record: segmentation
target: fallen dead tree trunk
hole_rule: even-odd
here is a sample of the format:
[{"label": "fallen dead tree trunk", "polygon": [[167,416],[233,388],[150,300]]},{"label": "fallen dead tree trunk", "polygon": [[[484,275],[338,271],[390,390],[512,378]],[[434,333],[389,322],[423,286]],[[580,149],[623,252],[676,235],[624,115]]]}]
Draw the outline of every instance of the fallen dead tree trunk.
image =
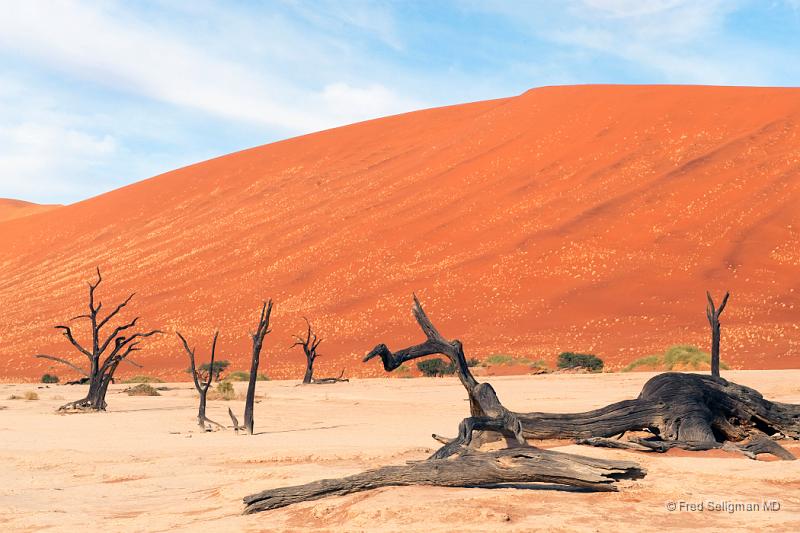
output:
[{"label": "fallen dead tree trunk", "polygon": [[[388,371],[398,368],[403,362],[427,355],[440,353],[448,356],[457,368],[459,376],[469,395],[472,416],[461,422],[458,438],[450,439],[433,436],[445,444],[427,460],[399,466],[388,466],[339,479],[326,479],[303,485],[267,490],[244,498],[247,514],[278,508],[295,503],[389,486],[424,485],[451,487],[489,487],[509,483],[524,483],[541,482],[591,488],[600,491],[616,491],[615,482],[624,479],[641,479],[646,472],[633,462],[603,460],[538,449],[527,445],[519,417],[502,406],[490,385],[478,383],[468,369],[460,341],[446,341],[434,327],[414,296],[414,313],[428,339],[425,343],[393,353],[384,345],[379,345],[366,356],[365,361],[379,355]],[[475,449],[482,438],[472,439],[475,432],[479,435],[500,434],[513,439],[511,448],[488,452]]]},{"label": "fallen dead tree trunk", "polygon": [[296,503],[392,486],[425,485],[448,487],[488,487],[509,483],[548,483],[588,488],[597,491],[617,491],[616,482],[625,479],[641,479],[646,472],[633,462],[603,460],[527,447],[486,452],[464,450],[462,454],[448,459],[432,459],[396,466],[388,466],[337,479],[324,479],[303,485],[266,490],[244,498],[245,514],[249,514],[279,508]]},{"label": "fallen dead tree trunk", "polygon": [[[632,431],[649,431],[658,441],[671,443],[660,448],[679,447],[687,449],[714,448],[726,443],[748,442],[739,448],[741,452],[753,457],[759,453],[771,453],[783,459],[795,458],[773,440],[773,445],[752,447],[749,443],[766,437],[800,439],[800,406],[768,401],[756,390],[713,376],[677,373],[663,373],[648,381],[637,399],[621,401],[596,410],[580,413],[519,413],[510,411],[503,406],[490,384],[477,382],[467,366],[461,342],[457,340],[449,341],[439,333],[414,296],[413,312],[427,339],[424,343],[392,352],[383,344],[378,345],[364,358],[365,362],[379,356],[386,371],[393,371],[407,361],[434,354],[442,354],[450,359],[468,395],[471,414],[463,423],[458,437],[450,439],[434,435],[436,439],[447,444],[433,456],[444,457],[473,442],[472,432],[477,430],[482,442],[487,431],[501,434],[518,441],[523,438],[539,439],[562,438],[578,439],[585,444],[601,445],[598,438],[606,438]],[[659,446],[651,445],[650,449],[658,451]]]},{"label": "fallen dead tree trunk", "polygon": [[314,378],[312,378],[311,384],[328,384],[340,382],[349,382],[349,378],[343,378],[345,370],[343,369],[338,377]]}]

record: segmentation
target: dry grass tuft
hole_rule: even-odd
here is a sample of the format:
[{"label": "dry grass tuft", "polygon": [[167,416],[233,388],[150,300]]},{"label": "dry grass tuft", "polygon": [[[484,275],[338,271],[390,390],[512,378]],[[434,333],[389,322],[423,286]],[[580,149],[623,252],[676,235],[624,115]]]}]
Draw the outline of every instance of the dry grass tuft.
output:
[{"label": "dry grass tuft", "polygon": [[7,399],[11,400],[39,400],[39,397],[37,393],[33,391],[25,391],[22,396],[13,394]]},{"label": "dry grass tuft", "polygon": [[146,383],[142,383],[130,388],[125,390],[129,396],[160,396],[160,393],[154,388],[150,385]]}]

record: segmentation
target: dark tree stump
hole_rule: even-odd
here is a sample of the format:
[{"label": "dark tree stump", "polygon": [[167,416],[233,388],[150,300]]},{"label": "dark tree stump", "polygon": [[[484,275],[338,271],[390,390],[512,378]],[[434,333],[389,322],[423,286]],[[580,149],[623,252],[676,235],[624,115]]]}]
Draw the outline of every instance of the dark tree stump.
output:
[{"label": "dark tree stump", "polygon": [[716,377],[720,377],[720,343],[721,331],[719,317],[724,310],[730,295],[727,291],[719,307],[716,307],[710,292],[707,291],[707,307],[706,312],[708,321],[711,328],[712,337],[711,350],[711,374]]}]

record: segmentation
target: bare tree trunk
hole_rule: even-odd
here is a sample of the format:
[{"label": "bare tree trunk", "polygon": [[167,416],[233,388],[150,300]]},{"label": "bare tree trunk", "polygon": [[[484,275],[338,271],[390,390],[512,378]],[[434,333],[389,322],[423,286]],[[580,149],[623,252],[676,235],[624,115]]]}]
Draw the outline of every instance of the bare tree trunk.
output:
[{"label": "bare tree trunk", "polygon": [[207,422],[223,429],[222,425],[206,417],[206,408],[207,394],[215,372],[214,366],[216,346],[218,338],[219,332],[215,332],[212,343],[209,368],[207,374],[203,375],[202,372],[197,370],[195,358],[195,350],[189,347],[187,341],[177,330],[176,334],[182,342],[183,346],[189,357],[190,363],[190,369],[195,387],[199,394],[198,421],[199,427],[206,431],[205,423]]},{"label": "bare tree trunk", "polygon": [[250,373],[245,405],[244,416],[244,426],[247,430],[248,434],[252,435],[254,431],[253,409],[260,354],[262,347],[265,335],[270,332],[269,327],[269,322],[273,304],[271,300],[263,304],[258,325],[256,332],[252,334],[253,346]]},{"label": "bare tree trunk", "polygon": [[729,292],[726,293],[719,307],[716,307],[710,293],[707,290],[707,316],[711,329],[712,334],[711,353],[711,376],[720,377],[720,326],[719,317],[725,308],[729,297]]},{"label": "bare tree trunk", "polygon": [[425,485],[449,487],[491,487],[506,483],[526,483],[539,482],[589,488],[598,491],[617,491],[616,482],[625,479],[642,479],[646,471],[632,462],[602,460],[527,447],[483,453],[468,452],[451,459],[435,459],[410,463],[406,465],[388,466],[338,479],[324,479],[303,485],[271,489],[245,497],[245,515],[278,508],[304,501],[309,501],[389,486]]},{"label": "bare tree trunk", "polygon": [[312,381],[313,373],[313,369],[314,359],[307,356],[307,365],[303,381],[304,384],[310,384]]}]

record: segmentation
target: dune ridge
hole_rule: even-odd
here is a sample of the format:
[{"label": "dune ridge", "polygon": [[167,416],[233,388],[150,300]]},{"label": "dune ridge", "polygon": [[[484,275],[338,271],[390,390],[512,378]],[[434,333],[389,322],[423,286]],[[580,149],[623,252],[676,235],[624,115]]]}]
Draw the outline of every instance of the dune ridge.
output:
[{"label": "dune ridge", "polygon": [[54,204],[37,204],[21,200],[4,198],[0,198],[0,222],[17,218],[25,217],[31,215],[48,211],[61,207],[60,205]]},{"label": "dune ridge", "polygon": [[38,352],[77,357],[53,328],[85,307],[85,284],[98,264],[106,277],[99,296],[110,305],[136,290],[130,312],[142,316],[142,325],[167,331],[137,355],[147,374],[185,379],[186,360],[173,333],[177,328],[199,347],[207,346],[216,327],[221,330],[218,358],[233,360],[232,368],[246,368],[251,331],[263,298],[274,298],[273,331],[265,341],[263,368],[272,378],[302,377],[303,354],[289,348],[307,315],[323,338],[317,374],[383,375],[379,365],[361,365],[360,357],[379,341],[397,348],[422,337],[410,314],[410,294],[415,291],[444,335],[462,340],[469,358],[504,353],[551,361],[564,350],[596,353],[612,368],[678,343],[706,346],[710,340],[704,312],[706,288],[719,297],[728,288],[733,294],[723,317],[722,359],[734,368],[797,368],[800,364],[800,238],[800,89],[685,86],[568,86],[538,88],[515,97],[427,110],[379,119],[269,144],[172,171],[70,206],[0,223],[0,324],[0,380],[38,377],[51,366],[30,356]]}]

